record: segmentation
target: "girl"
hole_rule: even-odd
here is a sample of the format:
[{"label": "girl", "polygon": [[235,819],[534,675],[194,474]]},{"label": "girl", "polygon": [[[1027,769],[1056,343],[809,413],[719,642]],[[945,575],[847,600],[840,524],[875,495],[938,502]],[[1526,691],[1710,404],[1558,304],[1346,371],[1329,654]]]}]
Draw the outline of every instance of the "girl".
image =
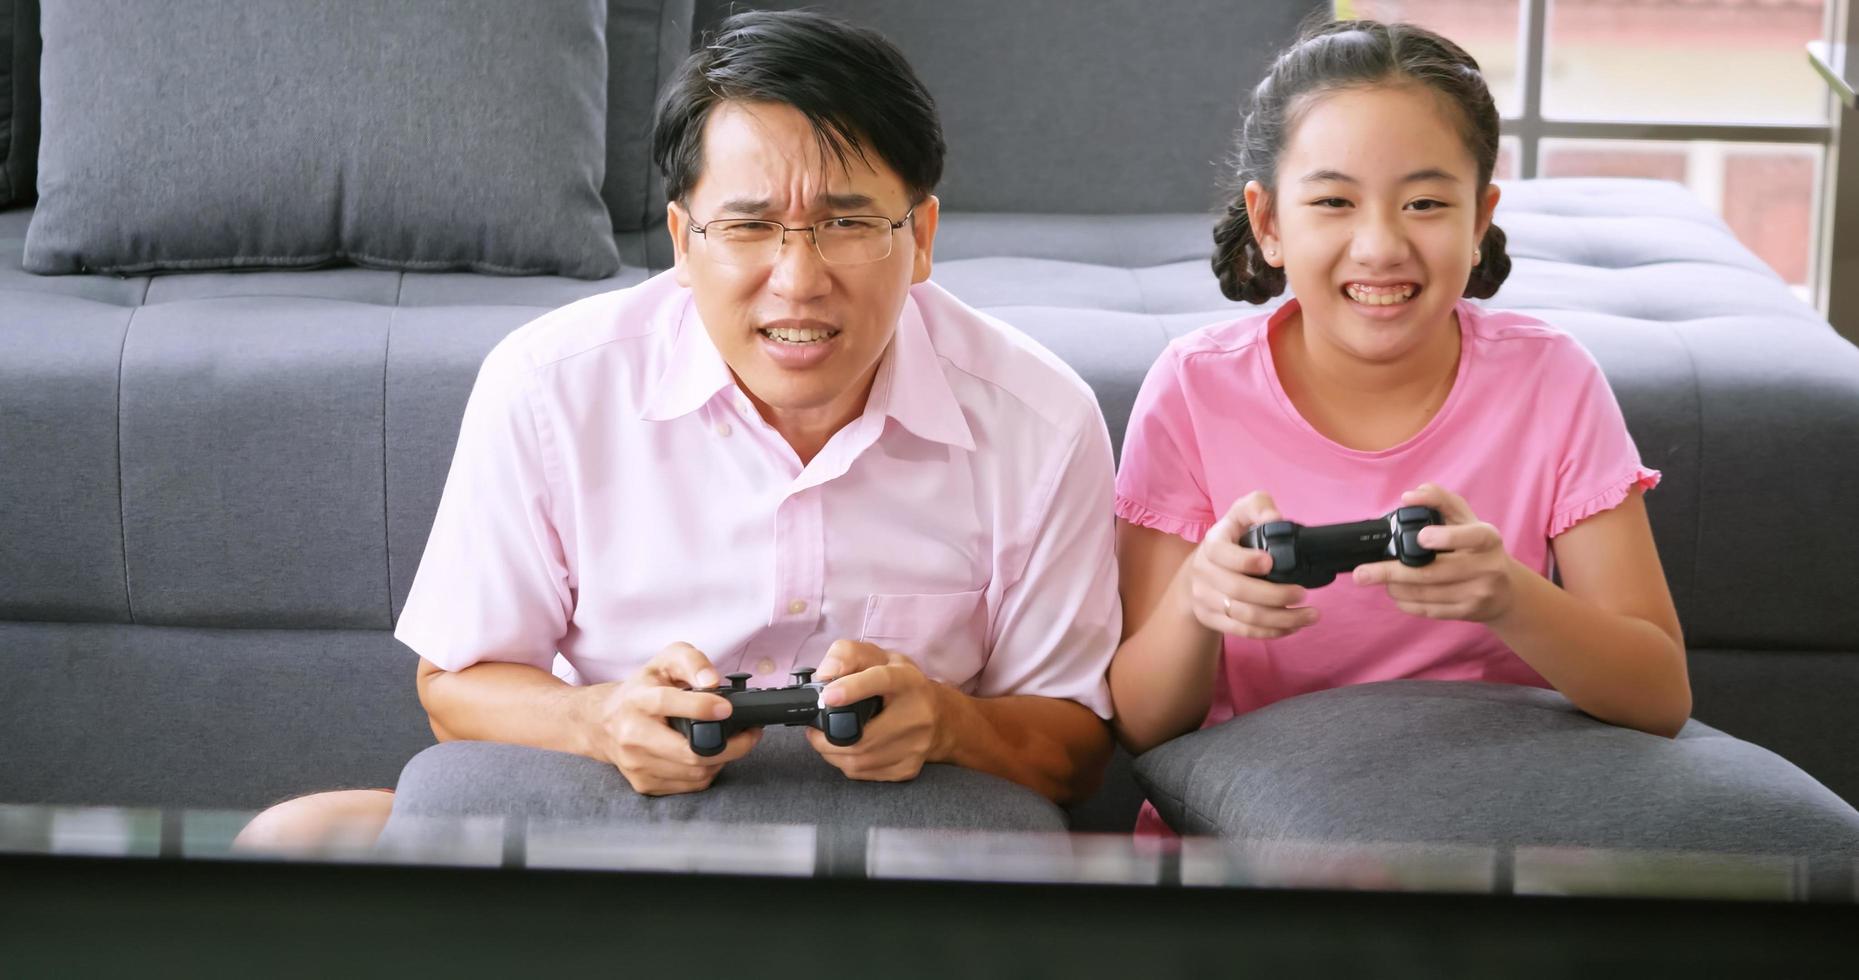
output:
[{"label": "girl", "polygon": [[[1530,317],[1486,310],[1466,300],[1493,296],[1511,267],[1493,220],[1499,117],[1475,61],[1450,41],[1416,26],[1347,20],[1314,27],[1282,54],[1255,91],[1237,143],[1237,194],[1215,232],[1214,268],[1227,297],[1261,304],[1290,286],[1295,297],[1274,312],[1205,327],[1171,343],[1147,376],[1130,421],[1116,490],[1125,634],[1109,673],[1119,737],[1133,753],[1299,693],[1405,677],[1551,686],[1596,719],[1670,737],[1686,722],[1691,702],[1682,640],[1641,497],[1660,477],[1642,464],[1601,371],[1573,339]],[[1426,567],[1374,562],[1313,591],[1263,580],[1272,559],[1238,543],[1249,526],[1286,518],[1306,525],[1361,521],[1409,504],[1437,508],[1445,524],[1420,531],[1420,544],[1442,553]]]}]

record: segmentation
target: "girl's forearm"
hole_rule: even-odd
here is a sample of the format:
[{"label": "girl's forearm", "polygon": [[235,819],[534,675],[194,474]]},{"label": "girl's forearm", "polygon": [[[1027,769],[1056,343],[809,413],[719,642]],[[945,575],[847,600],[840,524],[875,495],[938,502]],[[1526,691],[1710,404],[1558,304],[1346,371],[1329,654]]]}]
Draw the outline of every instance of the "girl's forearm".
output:
[{"label": "girl's forearm", "polygon": [[1167,594],[1146,621],[1120,645],[1110,667],[1108,680],[1115,709],[1113,727],[1120,741],[1134,755],[1200,727],[1210,706],[1221,647],[1221,635],[1201,624],[1192,613],[1188,600],[1186,564],[1171,582]]},{"label": "girl's forearm", "polygon": [[1514,598],[1510,610],[1489,624],[1497,636],[1579,709],[1603,721],[1667,737],[1675,735],[1690,715],[1692,701],[1681,641],[1647,620],[1603,609],[1567,592],[1534,571],[1513,561],[1510,576]]}]

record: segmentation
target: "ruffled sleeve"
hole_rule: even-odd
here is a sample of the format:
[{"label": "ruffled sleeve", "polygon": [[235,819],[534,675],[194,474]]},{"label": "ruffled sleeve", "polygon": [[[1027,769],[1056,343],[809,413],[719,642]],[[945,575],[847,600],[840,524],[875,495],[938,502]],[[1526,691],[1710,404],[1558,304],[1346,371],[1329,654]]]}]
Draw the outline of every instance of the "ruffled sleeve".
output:
[{"label": "ruffled sleeve", "polygon": [[1631,472],[1594,494],[1552,514],[1547,536],[1553,539],[1590,516],[1612,509],[1624,501],[1633,489],[1650,490],[1657,486],[1663,476],[1659,471],[1636,465]]},{"label": "ruffled sleeve", "polygon": [[1216,520],[1182,379],[1180,358],[1173,344],[1153,363],[1136,398],[1126,430],[1116,485],[1115,511],[1118,517],[1137,525],[1158,530],[1198,543]]},{"label": "ruffled sleeve", "polygon": [[1151,510],[1133,499],[1118,494],[1115,503],[1116,516],[1128,522],[1179,536],[1191,542],[1198,543],[1211,527],[1211,522],[1185,520]]},{"label": "ruffled sleeve", "polygon": [[1569,376],[1568,435],[1558,464],[1556,489],[1546,533],[1552,539],[1590,517],[1623,503],[1634,488],[1650,490],[1660,483],[1661,473],[1644,465],[1614,395],[1602,371],[1587,351],[1571,339],[1567,344],[1562,366]]}]

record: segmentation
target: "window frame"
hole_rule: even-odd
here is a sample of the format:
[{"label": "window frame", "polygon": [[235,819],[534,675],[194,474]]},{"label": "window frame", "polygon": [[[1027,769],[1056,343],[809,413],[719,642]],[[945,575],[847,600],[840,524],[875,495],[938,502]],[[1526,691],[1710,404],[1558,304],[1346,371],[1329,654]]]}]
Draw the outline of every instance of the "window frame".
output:
[{"label": "window frame", "polygon": [[[1543,97],[1549,11],[1554,0],[1519,0],[1518,114],[1501,117],[1500,134],[1518,139],[1517,171],[1520,179],[1535,179],[1539,173],[1544,139],[1618,140],[1635,141],[1797,144],[1820,146],[1819,167],[1822,175],[1814,203],[1806,288],[1823,314],[1829,314],[1832,304],[1826,284],[1834,280],[1830,273],[1835,244],[1829,231],[1834,226],[1832,208],[1840,170],[1859,170],[1859,155],[1849,155],[1842,166],[1837,146],[1840,134],[1836,114],[1841,110],[1830,90],[1822,122],[1754,123],[1671,122],[1656,119],[1580,120],[1544,116]],[[1825,0],[1823,37],[1846,36],[1845,0]],[[1859,340],[1859,327],[1845,332],[1849,338]],[[1847,186],[1859,188],[1859,174]]]}]

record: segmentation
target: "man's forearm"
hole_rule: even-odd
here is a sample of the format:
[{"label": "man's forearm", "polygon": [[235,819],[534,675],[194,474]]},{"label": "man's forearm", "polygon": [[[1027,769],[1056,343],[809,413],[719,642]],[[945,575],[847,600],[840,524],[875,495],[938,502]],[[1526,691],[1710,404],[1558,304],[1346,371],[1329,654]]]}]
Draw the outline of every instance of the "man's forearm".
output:
[{"label": "man's forearm", "polygon": [[596,757],[582,705],[588,689],[575,687],[538,668],[520,664],[484,662],[459,671],[444,671],[422,660],[417,689],[438,740],[476,740],[502,742]]},{"label": "man's forearm", "polygon": [[1081,801],[1097,791],[1114,745],[1107,724],[1086,707],[1068,700],[1034,696],[975,698],[941,684],[940,742],[930,761],[951,763],[1006,778],[1028,787],[1061,805]]}]

